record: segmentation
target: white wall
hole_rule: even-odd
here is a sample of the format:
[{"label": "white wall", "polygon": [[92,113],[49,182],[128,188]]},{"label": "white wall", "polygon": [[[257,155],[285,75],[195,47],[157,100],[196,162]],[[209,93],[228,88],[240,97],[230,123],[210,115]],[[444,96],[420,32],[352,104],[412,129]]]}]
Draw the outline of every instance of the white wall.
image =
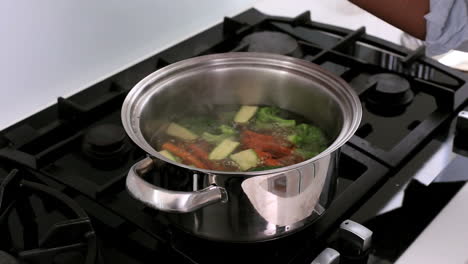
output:
[{"label": "white wall", "polygon": [[253,0],[230,0],[226,1],[212,0],[98,0],[0,0],[0,129],[12,124],[55,102],[57,96],[68,96],[102,79],[190,36],[221,21],[223,17],[239,13],[252,5]]}]

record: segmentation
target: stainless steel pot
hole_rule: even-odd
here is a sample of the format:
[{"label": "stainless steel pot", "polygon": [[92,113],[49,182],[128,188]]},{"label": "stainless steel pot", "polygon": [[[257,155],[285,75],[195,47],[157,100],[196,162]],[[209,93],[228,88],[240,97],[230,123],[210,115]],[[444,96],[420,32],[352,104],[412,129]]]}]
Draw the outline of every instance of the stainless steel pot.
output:
[{"label": "stainless steel pot", "polygon": [[[350,87],[342,80],[314,64],[301,60],[279,55],[255,53],[228,53],[197,57],[172,64],[153,73],[138,83],[129,93],[122,107],[122,119],[125,130],[133,141],[149,154],[148,158],[134,165],[128,175],[126,183],[129,192],[136,199],[155,209],[167,212],[172,223],[196,236],[217,240],[246,242],[272,239],[295,231],[313,222],[327,207],[335,187],[339,149],[355,132],[360,122],[362,113],[359,99]],[[152,147],[153,133],[166,125],[173,116],[201,107],[209,109],[214,104],[274,105],[305,116],[323,129],[334,139],[332,144],[316,157],[294,165],[277,169],[255,172],[227,172],[197,169],[168,160]],[[152,183],[142,178],[153,172],[157,172]],[[163,173],[158,172],[162,168],[171,168]]]}]

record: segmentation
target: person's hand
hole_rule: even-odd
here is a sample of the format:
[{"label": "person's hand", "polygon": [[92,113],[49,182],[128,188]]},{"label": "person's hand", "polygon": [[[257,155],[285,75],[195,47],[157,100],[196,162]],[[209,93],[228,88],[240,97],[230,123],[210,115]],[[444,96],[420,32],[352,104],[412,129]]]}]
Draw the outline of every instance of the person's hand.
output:
[{"label": "person's hand", "polygon": [[426,21],[424,17],[429,11],[429,7],[430,3],[429,0],[349,0],[353,3],[380,18],[390,24],[420,39],[424,40],[426,35]]}]

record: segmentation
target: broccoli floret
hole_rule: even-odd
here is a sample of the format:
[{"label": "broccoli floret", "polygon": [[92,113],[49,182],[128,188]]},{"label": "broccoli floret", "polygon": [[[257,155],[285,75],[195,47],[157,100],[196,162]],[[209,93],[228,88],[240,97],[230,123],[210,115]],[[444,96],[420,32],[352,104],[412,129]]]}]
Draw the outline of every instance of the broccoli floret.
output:
[{"label": "broccoli floret", "polygon": [[237,133],[236,132],[233,128],[226,125],[220,125],[218,128],[221,133],[222,134],[213,134],[208,132],[204,132],[202,135],[202,138],[207,141],[211,143],[217,144],[226,139],[235,135]]},{"label": "broccoli floret", "polygon": [[318,128],[314,126],[307,124],[300,124],[294,128],[293,133],[286,138],[297,146],[296,153],[306,158],[310,158],[316,155],[326,149],[327,145],[327,139],[323,132]]},{"label": "broccoli floret", "polygon": [[282,127],[285,128],[290,128],[295,126],[296,124],[295,120],[290,120],[284,119],[279,116],[280,111],[281,110],[275,107],[261,107],[258,111],[256,115],[255,124],[257,128],[270,128],[276,126]]},{"label": "broccoli floret", "polygon": [[227,135],[232,136],[237,132],[232,127],[225,125],[220,125],[219,128],[221,131],[221,133]]},{"label": "broccoli floret", "polygon": [[288,140],[295,144],[296,145],[300,146],[310,144],[326,145],[327,141],[325,136],[323,132],[318,128],[314,126],[307,124],[300,124],[294,128],[294,133],[288,136]]},{"label": "broccoli floret", "polygon": [[202,135],[202,138],[208,142],[216,144],[226,139],[226,136],[222,134],[218,135],[216,135],[206,132],[205,131]]}]

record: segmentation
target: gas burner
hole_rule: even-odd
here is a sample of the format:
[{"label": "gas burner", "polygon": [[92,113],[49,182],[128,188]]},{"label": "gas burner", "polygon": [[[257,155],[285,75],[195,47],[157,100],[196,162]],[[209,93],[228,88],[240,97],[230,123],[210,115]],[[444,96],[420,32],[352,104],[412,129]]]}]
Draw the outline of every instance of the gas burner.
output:
[{"label": "gas burner", "polygon": [[112,168],[119,165],[127,155],[130,149],[129,143],[124,130],[119,126],[111,124],[102,124],[89,129],[86,133],[83,141],[82,150],[86,157],[95,167],[104,168]]},{"label": "gas burner", "polygon": [[384,73],[374,75],[369,78],[369,82],[372,86],[369,91],[365,99],[366,105],[369,111],[382,116],[396,116],[402,114],[406,108],[414,99],[414,93],[410,87],[410,83],[404,78],[394,74]]},{"label": "gas burner", "polygon": [[292,37],[284,33],[275,32],[267,31],[263,31],[250,34],[243,38],[240,44],[241,47],[246,46],[246,51],[251,52],[259,52],[272,53],[293,56],[298,57],[301,53],[298,42]]},{"label": "gas burner", "polygon": [[23,180],[18,170],[13,170],[0,184],[0,233],[2,237],[0,241],[0,263],[56,263],[82,263],[89,264],[96,263],[98,254],[96,237],[89,218],[83,209],[76,204],[72,199],[56,190],[41,184]]}]

